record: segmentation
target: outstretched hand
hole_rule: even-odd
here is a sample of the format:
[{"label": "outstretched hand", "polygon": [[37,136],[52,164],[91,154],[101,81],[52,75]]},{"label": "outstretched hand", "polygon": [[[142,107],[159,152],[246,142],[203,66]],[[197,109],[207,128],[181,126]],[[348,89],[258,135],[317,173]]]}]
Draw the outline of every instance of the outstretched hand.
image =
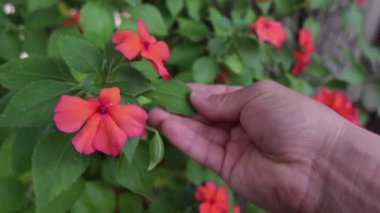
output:
[{"label": "outstretched hand", "polygon": [[310,212],[317,207],[320,194],[319,185],[324,183],[319,174],[315,174],[313,169],[314,163],[318,158],[328,158],[342,129],[348,123],[332,111],[321,104],[271,81],[262,81],[246,88],[225,86],[221,85],[211,86],[199,84],[188,85],[193,89],[190,99],[199,114],[191,118],[175,115],[158,108],[150,112],[151,123],[160,129],[171,142],[182,151],[196,160],[220,174],[233,190],[262,207],[274,211],[303,211]]}]

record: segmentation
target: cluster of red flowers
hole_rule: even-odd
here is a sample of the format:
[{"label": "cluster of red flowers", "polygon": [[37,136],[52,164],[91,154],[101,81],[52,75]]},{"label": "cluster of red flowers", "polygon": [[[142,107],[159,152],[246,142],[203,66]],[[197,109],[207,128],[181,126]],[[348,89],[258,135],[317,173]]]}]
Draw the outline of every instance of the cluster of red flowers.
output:
[{"label": "cluster of red flowers", "polygon": [[302,50],[296,51],[294,51],[293,56],[295,57],[296,61],[293,67],[291,72],[295,75],[299,73],[304,70],[304,69],[310,62],[312,54],[315,48],[313,42],[313,35],[308,29],[304,28],[299,31],[298,37],[298,43],[301,49]]},{"label": "cluster of red flowers", "polygon": [[[197,188],[195,192],[195,198],[200,202],[199,207],[199,213],[226,213],[229,211],[228,196],[226,188],[223,186],[219,186],[219,187],[213,182],[209,181],[202,185]],[[235,205],[234,208],[234,213],[240,213],[240,209],[239,207]]]},{"label": "cluster of red flowers", "polygon": [[[261,16],[251,25],[250,30],[251,32],[255,32],[260,40],[271,44],[277,48],[280,48],[286,40],[286,32],[281,23],[277,21],[271,20]],[[310,62],[312,54],[314,50],[313,37],[311,33],[308,29],[304,28],[299,31],[299,39],[298,43],[301,48],[302,49],[298,51],[294,51],[293,55],[295,56],[296,61],[292,69],[292,74],[297,74],[303,70]]]},{"label": "cluster of red flowers", "polygon": [[343,91],[334,91],[336,92],[331,91],[327,88],[323,88],[314,98],[316,100],[324,104],[335,111],[336,112],[343,117],[353,123],[359,125],[361,125],[359,118],[358,119],[359,114],[359,110],[353,106],[353,104],[351,100],[345,95]]}]

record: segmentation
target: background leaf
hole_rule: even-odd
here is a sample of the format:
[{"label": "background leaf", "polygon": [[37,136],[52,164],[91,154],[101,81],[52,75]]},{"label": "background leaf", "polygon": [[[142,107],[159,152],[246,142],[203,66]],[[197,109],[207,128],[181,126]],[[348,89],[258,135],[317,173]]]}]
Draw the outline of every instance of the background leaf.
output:
[{"label": "background leaf", "polygon": [[201,22],[196,21],[189,19],[179,18],[178,20],[179,26],[178,33],[184,37],[189,39],[192,41],[197,42],[202,40],[208,37],[209,33],[207,26],[206,26]]},{"label": "background leaf", "polygon": [[9,212],[15,212],[21,208],[24,201],[25,188],[21,182],[15,179],[7,179],[1,178],[0,181],[0,207],[1,211],[6,213]]},{"label": "background leaf", "polygon": [[123,147],[122,151],[124,155],[127,159],[130,164],[132,163],[134,156],[136,150],[139,144],[139,138],[128,138],[128,140],[127,144]]},{"label": "background leaf", "polygon": [[7,88],[12,90],[19,89],[31,82],[44,79],[48,79],[60,81],[73,81],[73,78],[69,72],[68,68],[62,60],[58,59],[54,59],[43,57],[30,57],[32,58],[21,59],[15,60],[0,66],[0,83]]},{"label": "background leaf", "polygon": [[32,173],[37,206],[39,208],[43,208],[49,204],[53,199],[63,192],[69,189],[78,179],[88,166],[88,158],[85,156],[80,154],[76,151],[71,143],[71,139],[70,135],[57,132],[52,132],[38,143],[34,151],[32,161]]},{"label": "background leaf", "polygon": [[215,61],[211,58],[207,56],[197,59],[193,66],[193,76],[196,82],[203,83],[211,83],[215,81],[216,76],[219,71],[218,67]]},{"label": "background leaf", "polygon": [[15,126],[20,127],[42,126],[52,121],[53,115],[53,109],[59,97],[63,94],[68,93],[73,90],[71,85],[56,81],[48,80],[41,80],[29,84],[16,93],[15,95],[4,110],[0,117],[0,126],[15,127]]},{"label": "background leaf", "polygon": [[62,55],[67,64],[73,69],[80,72],[87,73],[94,72],[99,74],[101,70],[103,57],[101,52],[94,46],[89,42],[85,40],[69,36],[62,36],[59,41],[59,47]]},{"label": "background leaf", "polygon": [[143,4],[140,6],[131,8],[130,11],[135,20],[140,19],[144,20],[147,26],[148,30],[151,34],[160,36],[164,36],[168,34],[168,29],[162,15],[160,11],[156,6],[149,4]]},{"label": "background leaf", "polygon": [[150,160],[148,168],[149,171],[153,169],[161,162],[164,157],[165,149],[164,144],[160,135],[158,131],[155,131],[153,136],[150,142],[149,147]]},{"label": "background leaf", "polygon": [[84,35],[86,38],[94,43],[99,47],[103,48],[108,39],[110,38],[113,31],[115,25],[111,7],[109,8],[108,4],[96,2],[92,2],[90,1],[85,4],[82,8],[80,12],[80,24],[83,29]]},{"label": "background leaf", "polygon": [[181,11],[184,7],[184,1],[186,0],[165,0],[166,7],[167,7],[169,11],[172,16],[172,17],[176,17]]}]

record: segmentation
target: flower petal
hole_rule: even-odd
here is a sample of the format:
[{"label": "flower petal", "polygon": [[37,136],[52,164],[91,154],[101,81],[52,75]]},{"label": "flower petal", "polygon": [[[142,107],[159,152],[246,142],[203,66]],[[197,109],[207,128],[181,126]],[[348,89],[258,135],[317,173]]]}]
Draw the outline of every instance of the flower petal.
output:
[{"label": "flower petal", "polygon": [[71,133],[76,131],[80,129],[80,128],[89,117],[96,112],[98,106],[96,102],[87,101],[75,96],[63,95],[59,100],[56,105],[54,109],[55,114],[54,119],[57,128],[63,132],[67,133]]},{"label": "flower petal", "polygon": [[148,31],[147,27],[144,21],[142,20],[138,20],[137,23],[137,28],[140,35],[143,41],[148,43],[151,44],[156,42],[156,41],[155,37],[151,36]]},{"label": "flower petal", "polygon": [[212,207],[211,203],[208,202],[204,202],[200,204],[198,208],[199,208],[199,213],[210,213],[212,208]]},{"label": "flower petal", "polygon": [[214,196],[214,200],[218,202],[227,202],[228,198],[227,191],[225,187],[224,186],[220,186],[216,191],[215,195]]},{"label": "flower petal", "polygon": [[160,77],[164,79],[164,80],[168,80],[172,77],[171,76],[162,62],[158,61],[149,60],[149,61],[152,65]]},{"label": "flower petal", "polygon": [[[144,51],[142,54],[143,57],[154,59],[158,59],[162,61],[164,61],[168,60],[170,55],[170,51],[168,46],[165,42],[161,41],[158,42],[149,46],[149,50],[148,51]],[[143,55],[143,53],[145,54],[147,55]]]},{"label": "flower petal", "polygon": [[136,58],[141,51],[143,46],[142,47],[142,42],[140,37],[136,32],[132,31],[120,30],[113,34],[112,39],[113,43],[118,44],[115,49],[120,52],[127,58],[130,60]]},{"label": "flower petal", "polygon": [[112,87],[110,88],[104,88],[100,90],[99,97],[98,99],[101,104],[106,104],[104,105],[111,104],[118,104],[120,101],[120,89],[117,87]]},{"label": "flower petal", "polygon": [[[143,57],[149,60],[160,77],[161,77],[165,80],[167,80],[171,78],[170,74],[169,73],[163,63],[163,58],[165,59],[169,53],[167,52],[165,52],[166,51],[164,46],[168,47],[166,45],[164,42],[161,42],[165,44],[165,45],[161,44],[157,46],[155,45],[150,45],[152,46],[148,49],[150,50],[143,49],[141,53],[142,57]],[[159,53],[160,50],[157,48],[160,47],[160,46],[164,48],[163,50],[165,53]]]},{"label": "flower petal", "polygon": [[125,132],[117,126],[117,125],[114,121],[110,116],[106,114],[107,115],[101,115],[101,120],[96,134],[94,140],[94,145],[95,149],[108,155],[110,155],[115,156],[119,154],[122,148],[125,144],[127,140],[127,136]]},{"label": "flower petal", "polygon": [[140,107],[136,105],[112,105],[107,108],[109,114],[120,128],[126,133],[128,137],[138,137],[143,135],[145,129],[146,123],[148,116],[146,112]]},{"label": "flower petal", "polygon": [[82,154],[90,154],[96,151],[93,145],[93,141],[97,132],[98,128],[101,118],[100,114],[94,114],[89,120],[83,129],[73,138],[72,143],[77,151]]}]

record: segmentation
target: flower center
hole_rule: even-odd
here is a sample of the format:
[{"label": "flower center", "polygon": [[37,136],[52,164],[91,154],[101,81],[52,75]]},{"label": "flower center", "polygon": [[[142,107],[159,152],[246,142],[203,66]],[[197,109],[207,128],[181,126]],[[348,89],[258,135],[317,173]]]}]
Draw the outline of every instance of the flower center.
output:
[{"label": "flower center", "polygon": [[270,23],[266,22],[264,22],[263,25],[264,28],[267,29],[271,28],[271,27]]},{"label": "flower center", "polygon": [[106,114],[107,113],[107,109],[105,105],[101,105],[98,109],[98,113],[102,114]]},{"label": "flower center", "polygon": [[145,41],[143,43],[144,48],[147,49],[149,48],[150,44],[149,42]]}]

